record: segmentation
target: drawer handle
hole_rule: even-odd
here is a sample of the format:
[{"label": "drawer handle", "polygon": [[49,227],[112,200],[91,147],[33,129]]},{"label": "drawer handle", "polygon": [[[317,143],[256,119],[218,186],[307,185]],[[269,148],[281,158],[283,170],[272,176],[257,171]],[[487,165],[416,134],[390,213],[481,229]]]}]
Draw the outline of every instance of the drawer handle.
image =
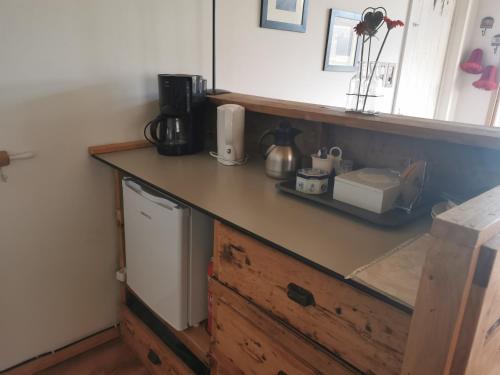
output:
[{"label": "drawer handle", "polygon": [[287,373],[283,371],[280,371],[276,374],[279,375],[287,375]]},{"label": "drawer handle", "polygon": [[289,283],[287,289],[287,294],[288,298],[302,306],[307,307],[315,304],[315,302],[313,294],[307,290],[293,283]]},{"label": "drawer handle", "polygon": [[160,363],[162,363],[160,358],[154,351],[150,349],[148,353],[147,357],[151,363],[157,366],[162,364]]}]

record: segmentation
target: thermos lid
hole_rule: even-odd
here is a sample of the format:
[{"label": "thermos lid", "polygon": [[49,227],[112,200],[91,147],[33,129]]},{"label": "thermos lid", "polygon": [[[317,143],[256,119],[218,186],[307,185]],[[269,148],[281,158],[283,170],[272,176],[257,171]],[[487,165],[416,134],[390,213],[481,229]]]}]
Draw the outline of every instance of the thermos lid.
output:
[{"label": "thermos lid", "polygon": [[300,130],[291,127],[290,123],[285,120],[280,122],[279,126],[273,131],[275,138],[275,144],[278,146],[288,146],[292,145],[296,136],[302,133]]}]

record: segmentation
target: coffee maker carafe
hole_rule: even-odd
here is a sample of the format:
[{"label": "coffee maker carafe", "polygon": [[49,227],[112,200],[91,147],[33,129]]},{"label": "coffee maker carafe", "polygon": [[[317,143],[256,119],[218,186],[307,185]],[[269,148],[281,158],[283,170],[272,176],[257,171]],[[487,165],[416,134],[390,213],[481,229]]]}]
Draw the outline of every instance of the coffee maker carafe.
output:
[{"label": "coffee maker carafe", "polygon": [[158,78],[160,113],[156,118],[147,124],[144,130],[144,136],[148,141],[156,146],[159,153],[163,155],[182,155],[195,153],[203,150],[203,109],[205,101],[206,81],[199,75],[180,75],[160,74]]}]

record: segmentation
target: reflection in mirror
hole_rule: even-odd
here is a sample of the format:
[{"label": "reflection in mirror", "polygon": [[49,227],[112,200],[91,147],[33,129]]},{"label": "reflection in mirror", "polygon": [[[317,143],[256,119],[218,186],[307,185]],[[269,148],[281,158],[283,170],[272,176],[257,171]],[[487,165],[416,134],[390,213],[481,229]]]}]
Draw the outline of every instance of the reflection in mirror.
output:
[{"label": "reflection in mirror", "polygon": [[[489,74],[490,85],[477,84],[482,80],[481,72],[495,72],[500,59],[494,52],[491,43],[493,36],[492,28],[494,23],[484,24],[483,19],[500,19],[500,9],[496,0],[439,1],[431,0],[412,0],[402,49],[401,68],[399,74],[393,109],[393,113],[412,116],[445,120],[482,125],[494,126],[497,101],[497,79],[495,74]],[[468,72],[460,68],[461,64],[469,59],[473,50],[480,51],[480,57],[477,62],[481,67],[480,71]]]},{"label": "reflection in mirror", "polygon": [[[258,28],[258,8],[263,0],[244,1],[235,6],[233,0],[219,0],[220,17],[218,22],[221,38],[218,48],[218,66],[221,87],[236,92],[345,108],[349,84],[354,74],[352,70],[352,58],[357,52],[346,28],[353,21],[348,18],[329,17],[340,11],[358,15],[368,6],[383,6],[390,18],[405,20],[405,27],[392,33],[381,55],[377,73],[383,85],[377,107],[378,112],[490,126],[500,126],[498,89],[485,90],[480,87],[494,88],[497,84],[496,69],[500,62],[500,50],[495,54],[495,36],[500,35],[500,8],[497,0],[317,0],[309,4],[306,32],[302,34],[287,31]],[[482,49],[483,74],[471,74],[460,69],[460,64],[468,60],[474,49]],[[383,32],[374,41],[373,49],[377,51],[383,38]]]},{"label": "reflection in mirror", "polygon": [[324,71],[337,71],[352,72],[356,70],[356,62],[359,57],[360,45],[360,40],[357,36],[354,30],[355,27],[361,19],[361,14],[331,9],[330,13],[327,43],[325,54]]}]

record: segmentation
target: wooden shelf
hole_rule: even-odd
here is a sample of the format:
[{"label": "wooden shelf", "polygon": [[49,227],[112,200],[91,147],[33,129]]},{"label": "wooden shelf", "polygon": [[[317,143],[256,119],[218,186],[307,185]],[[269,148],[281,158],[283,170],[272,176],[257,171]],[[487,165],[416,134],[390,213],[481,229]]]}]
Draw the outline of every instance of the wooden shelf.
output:
[{"label": "wooden shelf", "polygon": [[470,125],[458,123],[423,119],[411,117],[385,114],[370,116],[346,113],[344,109],[313,104],[273,99],[235,93],[229,93],[216,96],[209,96],[209,100],[216,105],[229,104],[238,104],[243,106],[249,111],[278,116],[324,123],[340,126],[406,136],[416,138],[427,139],[500,150],[500,129],[483,126]]}]

